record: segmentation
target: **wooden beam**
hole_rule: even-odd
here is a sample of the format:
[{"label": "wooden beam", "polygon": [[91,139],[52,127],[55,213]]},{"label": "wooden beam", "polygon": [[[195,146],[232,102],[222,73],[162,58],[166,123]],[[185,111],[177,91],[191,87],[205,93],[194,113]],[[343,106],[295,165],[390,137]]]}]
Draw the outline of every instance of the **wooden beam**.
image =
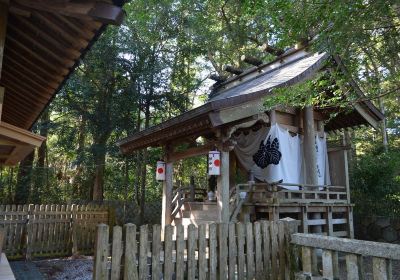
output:
[{"label": "wooden beam", "polygon": [[14,37],[16,35],[11,35],[7,36],[7,41],[13,45],[10,45],[10,49],[11,48],[15,47],[22,51],[22,56],[24,52],[35,58],[38,61],[53,71],[58,74],[62,74],[66,75],[69,71],[68,68],[61,64],[55,65],[55,64],[48,61],[48,59],[39,54],[34,50],[21,43],[18,39]]},{"label": "wooden beam", "polygon": [[303,125],[304,137],[303,144],[305,163],[306,184],[314,185],[318,185],[317,174],[317,166],[315,144],[315,130],[314,125],[313,110],[312,106],[308,106],[304,108],[303,121]]},{"label": "wooden beam", "polygon": [[169,155],[169,161],[173,162],[184,159],[197,156],[208,154],[208,152],[215,146],[212,144],[204,144],[206,145],[190,148],[184,151],[180,152],[171,152]]},{"label": "wooden beam", "polygon": [[172,198],[173,188],[173,162],[171,162],[167,157],[167,160],[165,166],[165,181],[161,184],[163,185],[162,206],[162,222],[161,220],[162,229],[164,229],[166,225],[170,225],[172,223],[171,214],[173,209],[171,209]]},{"label": "wooden beam", "polygon": [[65,56],[65,52],[55,52],[55,49],[46,42],[40,39],[36,34],[28,32],[24,29],[20,29],[13,24],[9,24],[9,29],[13,34],[18,36],[18,40],[23,42],[25,44],[32,46],[35,50],[35,52],[41,51],[42,53],[46,54],[46,56],[52,60],[57,62],[64,66],[70,67],[74,65],[75,61],[69,57]]},{"label": "wooden beam", "polygon": [[54,82],[57,86],[64,80],[64,76],[69,73],[66,73],[58,74],[48,69],[41,64],[35,63],[26,57],[25,56],[21,56],[16,49],[12,48],[8,48],[7,51],[7,55],[6,60],[10,60],[13,64],[13,65],[17,65],[22,68],[26,70],[26,69],[30,69],[27,71],[33,71],[38,75],[40,76],[42,80],[45,79],[44,81],[48,80],[50,84],[51,83]]},{"label": "wooden beam", "polygon": [[217,179],[217,203],[219,211],[219,222],[225,223],[229,223],[230,210],[229,199],[229,190],[230,186],[229,181],[229,151],[220,150],[221,161],[220,174]]},{"label": "wooden beam", "polygon": [[236,68],[230,65],[227,65],[224,67],[224,71],[237,75],[239,75],[243,73],[243,70]]},{"label": "wooden beam", "polygon": [[77,50],[69,46],[73,46],[72,45],[68,46],[62,43],[53,36],[43,30],[44,25],[43,25],[38,22],[34,22],[28,21],[25,17],[21,16],[15,16],[14,19],[13,24],[17,24],[18,28],[23,28],[35,34],[42,40],[46,41],[46,43],[51,45],[51,46],[59,51],[63,52],[67,54],[69,58],[74,59],[78,58],[82,54]]},{"label": "wooden beam", "polygon": [[15,0],[16,3],[29,9],[54,13],[85,20],[94,20],[109,24],[113,24],[117,25],[121,24],[124,17],[124,13],[121,7],[116,6],[108,3],[93,1],[66,2],[64,1],[43,0],[39,2],[35,0]]},{"label": "wooden beam", "polygon": [[0,77],[1,79],[2,67],[3,59],[4,55],[4,51],[6,36],[7,31],[8,13],[8,1],[2,2],[4,1],[0,2]]},{"label": "wooden beam", "polygon": [[0,86],[0,123],[1,121],[2,111],[4,100],[4,98],[5,88]]},{"label": "wooden beam", "polygon": [[29,131],[12,125],[5,122],[1,122],[0,125],[0,135],[7,137],[11,139],[14,139],[35,147],[40,147],[42,143],[46,138],[42,136],[33,133]]},{"label": "wooden beam", "polygon": [[49,14],[44,14],[34,11],[36,12],[32,12],[32,17],[35,19],[39,20],[44,25],[48,28],[52,29],[52,30],[56,35],[57,33],[57,38],[59,38],[67,42],[72,46],[81,49],[85,49],[89,42],[88,41],[78,37],[74,36],[75,35],[68,32],[67,32],[61,22],[60,22],[53,16]]},{"label": "wooden beam", "polygon": [[15,165],[25,158],[25,157],[31,153],[34,148],[34,146],[30,145],[20,145],[16,146],[10,155],[5,162],[6,167],[7,166],[11,166]]},{"label": "wooden beam", "polygon": [[263,63],[262,60],[255,57],[243,55],[241,57],[241,61],[242,61],[255,66],[259,66]]}]

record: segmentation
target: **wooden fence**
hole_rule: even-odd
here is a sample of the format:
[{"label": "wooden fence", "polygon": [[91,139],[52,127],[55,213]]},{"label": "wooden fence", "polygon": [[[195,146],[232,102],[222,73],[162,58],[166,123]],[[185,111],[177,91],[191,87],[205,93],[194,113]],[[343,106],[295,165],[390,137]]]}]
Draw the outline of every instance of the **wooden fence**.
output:
[{"label": "wooden fence", "polygon": [[5,235],[3,249],[8,258],[19,258],[24,257],[28,258],[39,256],[61,256],[75,254],[92,254],[96,236],[96,227],[98,223],[109,223],[109,216],[108,207],[93,205],[0,205],[0,227],[4,228]]},{"label": "wooden fence", "polygon": [[[296,275],[296,279],[312,279],[313,276],[319,276],[321,270],[318,266],[318,258],[313,257],[313,251],[317,248],[322,249],[322,275],[323,279],[343,279],[347,273],[347,279],[355,280],[362,279],[366,279],[383,280],[394,279],[392,274],[392,260],[400,260],[400,245],[342,238],[297,233],[292,235],[292,243],[301,247],[302,271]],[[338,258],[339,254],[345,255],[345,265],[340,264]],[[368,266],[364,265],[364,259],[372,257],[372,270],[370,263]],[[367,271],[373,277],[366,278]]]},{"label": "wooden fence", "polygon": [[290,250],[290,239],[291,233],[295,232],[297,223],[286,221],[271,222],[263,221],[252,223],[240,223],[200,225],[188,225],[186,239],[183,225],[165,227],[162,232],[159,225],[137,227],[133,224],[128,224],[123,228],[117,226],[113,228],[112,243],[109,242],[109,227],[103,224],[98,226],[94,271],[94,279],[150,279],[207,279],[265,279],[269,275],[271,279],[294,279],[290,269],[293,259]]}]

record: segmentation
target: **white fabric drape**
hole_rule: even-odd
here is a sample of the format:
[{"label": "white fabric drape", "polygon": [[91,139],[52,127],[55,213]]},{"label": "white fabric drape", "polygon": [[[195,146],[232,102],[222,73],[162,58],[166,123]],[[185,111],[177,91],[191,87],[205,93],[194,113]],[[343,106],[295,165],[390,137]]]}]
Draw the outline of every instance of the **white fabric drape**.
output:
[{"label": "white fabric drape", "polygon": [[[257,131],[251,131],[247,134],[242,133],[234,138],[237,143],[234,150],[239,161],[246,170],[251,170],[259,181],[274,182],[281,180],[286,183],[298,184],[304,183],[304,175],[302,139],[300,135],[291,136],[288,130],[276,124],[271,127],[264,127]],[[327,155],[326,138],[316,137],[317,164],[318,176],[318,185],[330,184],[328,159]],[[286,188],[295,190],[299,188],[295,186],[289,186]]]}]

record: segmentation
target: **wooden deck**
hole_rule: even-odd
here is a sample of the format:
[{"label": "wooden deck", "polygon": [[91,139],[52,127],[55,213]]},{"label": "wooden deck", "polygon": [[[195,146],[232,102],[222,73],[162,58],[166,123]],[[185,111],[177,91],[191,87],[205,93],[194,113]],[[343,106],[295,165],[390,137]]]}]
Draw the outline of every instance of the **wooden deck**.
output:
[{"label": "wooden deck", "polygon": [[5,254],[3,253],[1,254],[0,265],[0,280],[15,280],[15,278],[12,270]]}]

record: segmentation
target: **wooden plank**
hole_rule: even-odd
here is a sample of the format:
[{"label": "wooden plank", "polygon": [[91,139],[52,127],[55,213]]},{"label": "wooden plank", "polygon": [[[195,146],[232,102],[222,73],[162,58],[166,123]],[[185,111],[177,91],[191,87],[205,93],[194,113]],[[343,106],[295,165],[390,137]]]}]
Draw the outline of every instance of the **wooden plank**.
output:
[{"label": "wooden plank", "polygon": [[287,263],[286,261],[285,250],[286,252],[285,245],[285,225],[283,222],[279,221],[278,224],[278,228],[279,248],[279,278],[280,280],[284,280],[285,278],[285,271]]},{"label": "wooden plank", "polygon": [[261,221],[262,236],[263,242],[263,268],[264,276],[265,274],[267,279],[268,279],[272,276],[270,275],[271,271],[271,258],[270,229],[270,222],[266,221]]},{"label": "wooden plank", "polygon": [[111,279],[114,280],[119,280],[121,275],[121,267],[122,247],[122,227],[118,226],[114,226],[113,229],[112,251],[111,268]]},{"label": "wooden plank", "polygon": [[196,275],[196,239],[197,229],[194,224],[189,224],[188,227],[188,239],[187,260],[187,265],[188,269],[187,274],[188,279],[195,279]]},{"label": "wooden plank", "polygon": [[252,223],[246,223],[246,265],[247,279],[253,279],[254,277],[254,240]]},{"label": "wooden plank", "polygon": [[137,252],[136,229],[136,225],[129,223],[125,225],[125,241],[126,239],[125,245],[124,268],[124,279],[127,280],[129,279],[136,280],[138,279],[137,260]]},{"label": "wooden plank", "polygon": [[95,262],[94,270],[94,274],[93,278],[96,280],[108,280],[107,260],[109,255],[109,249],[108,245],[109,235],[109,229],[108,225],[102,224],[97,226],[97,231],[96,248],[95,257],[94,264]]},{"label": "wooden plank", "polygon": [[255,265],[256,275],[256,279],[264,279],[263,267],[263,263],[262,258],[263,257],[262,252],[262,243],[261,230],[261,226],[259,222],[255,222],[254,225],[254,229],[255,249]]},{"label": "wooden plank", "polygon": [[382,258],[378,258],[374,257],[372,260],[373,275],[373,279],[376,280],[388,280],[388,272],[386,259]]},{"label": "wooden plank", "polygon": [[218,223],[218,237],[219,261],[218,265],[219,271],[219,279],[226,279],[228,275],[227,258],[228,260],[228,246],[227,242],[228,232],[228,224],[224,223],[220,223],[219,225]]},{"label": "wooden plank", "polygon": [[230,199],[229,194],[229,151],[220,151],[220,156],[221,164],[220,169],[221,175],[217,177],[217,196],[218,204],[217,202],[220,217],[219,222],[228,223],[230,218],[229,199]]},{"label": "wooden plank", "polygon": [[139,279],[143,280],[147,280],[149,275],[148,268],[148,226],[143,224],[140,228],[140,238],[139,259]]},{"label": "wooden plank", "polygon": [[304,246],[302,248],[302,268],[303,272],[307,273],[312,274],[312,248]]},{"label": "wooden plank", "polygon": [[230,222],[229,226],[228,241],[229,246],[228,247],[229,252],[228,267],[229,275],[228,279],[235,279],[236,271],[236,265],[237,251],[237,247],[235,231],[235,224]]},{"label": "wooden plank", "polygon": [[278,227],[277,222],[271,222],[270,224],[271,244],[271,274],[273,278],[274,279],[278,279],[278,262],[279,258],[278,235]]},{"label": "wooden plank", "polygon": [[307,234],[297,233],[292,235],[292,243],[299,245],[312,247],[316,248],[327,249],[334,251],[339,251],[347,253],[361,255],[378,257],[391,259],[396,260],[400,260],[400,245],[387,243],[383,243],[368,241],[352,239],[332,237],[318,235],[312,234]]},{"label": "wooden plank", "polygon": [[184,276],[185,269],[184,256],[185,246],[184,233],[184,229],[182,225],[177,225],[176,228],[176,278],[177,280],[181,280],[185,279],[185,274]]},{"label": "wooden plank", "polygon": [[173,181],[173,163],[168,161],[165,165],[165,180],[163,183],[162,205],[162,219],[161,224],[163,228],[167,225],[171,224],[172,220],[172,215],[171,217],[172,212],[171,205],[172,201]]},{"label": "wooden plank", "polygon": [[210,271],[209,273],[210,279],[217,279],[217,227],[215,223],[209,225],[209,253]]},{"label": "wooden plank", "polygon": [[236,224],[237,237],[238,253],[238,267],[237,271],[238,279],[244,279],[245,277],[245,255],[244,251],[245,237],[244,228],[243,224],[239,222],[239,223]]},{"label": "wooden plank", "polygon": [[198,278],[199,280],[203,280],[207,279],[207,273],[208,269],[207,262],[207,241],[206,237],[207,225],[205,224],[200,224],[198,229],[199,233],[198,248],[198,262],[199,260]]},{"label": "wooden plank", "polygon": [[346,257],[346,263],[347,279],[350,280],[358,280],[359,278],[359,271],[358,264],[357,255],[353,254],[347,254]]},{"label": "wooden plank", "polygon": [[159,280],[161,276],[160,252],[161,250],[161,226],[159,225],[153,225],[152,252],[152,279],[155,280]]},{"label": "wooden plank", "polygon": [[332,252],[331,250],[323,250],[322,255],[322,263],[323,273],[323,277],[328,280],[333,280],[334,275],[333,271]]},{"label": "wooden plank", "polygon": [[[164,229],[164,279],[170,280],[173,276],[174,271],[173,260],[173,239],[172,241],[173,235],[173,228],[171,225],[167,225]],[[199,257],[200,259],[200,254]]]},{"label": "wooden plank", "polygon": [[2,68],[4,53],[5,43],[7,30],[8,14],[8,3],[1,2],[0,5],[0,77],[1,79]]}]

